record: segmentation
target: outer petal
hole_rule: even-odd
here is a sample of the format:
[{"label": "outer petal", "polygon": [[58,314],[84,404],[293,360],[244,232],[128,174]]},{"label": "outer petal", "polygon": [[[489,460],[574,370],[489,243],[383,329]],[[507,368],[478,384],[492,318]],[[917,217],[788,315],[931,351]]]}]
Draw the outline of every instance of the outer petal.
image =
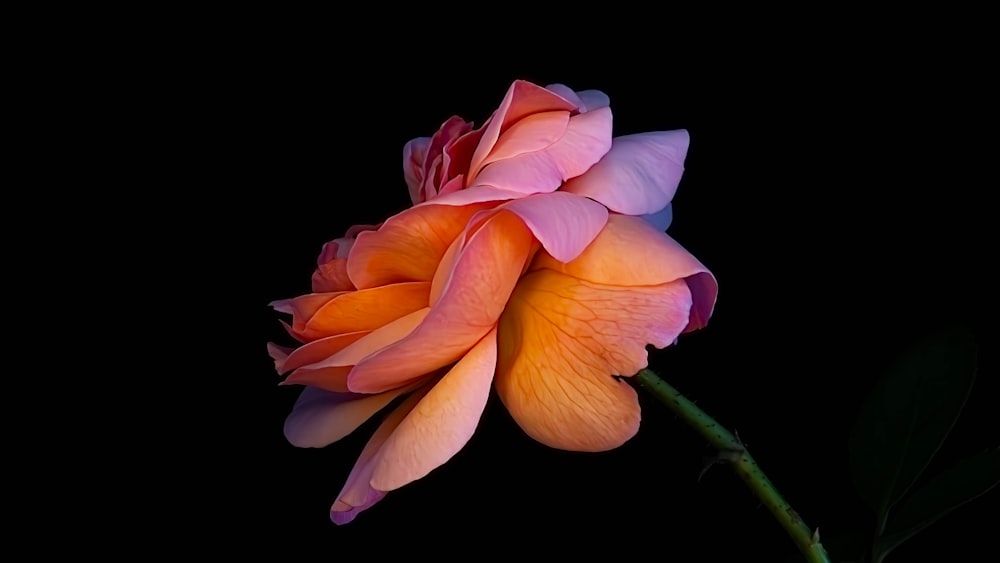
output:
[{"label": "outer petal", "polygon": [[615,379],[613,375],[630,376],[647,365],[646,342],[661,348],[671,343],[687,324],[691,298],[686,283],[678,281],[657,286],[623,287],[590,283],[550,270],[539,270],[526,275],[518,285],[499,323],[499,356],[496,386],[500,397],[514,418],[526,433],[547,446],[576,451],[602,451],[617,447],[633,436],[638,429],[640,414],[636,393],[629,385]]},{"label": "outer petal", "polygon": [[470,161],[468,178],[474,178],[482,167],[483,162],[490,153],[501,134],[512,124],[531,114],[552,111],[575,111],[576,106],[554,93],[539,86],[523,80],[517,80],[512,83],[500,105],[485,125],[482,135]]},{"label": "outer petal", "polygon": [[358,362],[348,379],[350,390],[357,392],[378,392],[405,384],[423,375],[457,360],[494,327],[535,246],[534,238],[523,222],[513,213],[500,212],[486,221],[467,241],[429,314],[414,331],[396,343],[378,351]]},{"label": "outer petal", "polygon": [[547,194],[539,194],[505,203],[499,208],[516,214],[521,218],[550,255],[558,261],[569,262],[578,256],[598,235],[604,227],[608,219],[608,213],[605,207],[589,199],[561,192],[555,192]]},{"label": "outer petal", "polygon": [[417,206],[397,214],[386,221],[378,231],[369,231],[359,234],[348,259],[347,268],[351,281],[360,289],[407,281],[431,281],[441,257],[452,241],[462,232],[469,217],[490,205],[481,204],[464,206],[432,205]]},{"label": "outer petal", "polygon": [[630,286],[655,285],[681,279],[686,280],[691,289],[694,302],[688,331],[703,327],[712,313],[717,295],[717,284],[709,270],[674,240],[639,218],[612,214],[605,228],[589,247],[575,260],[565,264],[544,253],[538,253],[531,266],[532,270],[547,269],[562,272],[577,278],[603,284]]},{"label": "outer petal", "polygon": [[498,202],[525,197],[524,193],[496,188],[491,186],[479,185],[456,191],[448,191],[443,193],[424,205],[459,206],[467,206],[473,204],[491,203],[494,205]]},{"label": "outer petal", "polygon": [[545,86],[547,89],[556,93],[578,107],[580,112],[583,113],[601,108],[609,106],[610,102],[608,97],[605,93],[598,90],[588,90],[577,92],[562,84],[557,83]]},{"label": "outer petal", "polygon": [[684,170],[683,166],[689,143],[688,133],[684,130],[645,133],[615,138],[609,152],[584,175],[568,181],[562,190],[595,199],[614,211],[629,215],[644,215],[659,212],[670,202],[677,188]]},{"label": "outer petal", "polygon": [[[555,191],[566,180],[585,173],[607,153],[612,146],[612,115],[610,109],[606,107],[570,118],[564,134],[556,141],[541,149],[522,153],[485,165],[479,174],[467,181],[471,185],[488,185],[507,190],[518,191],[527,194]],[[516,134],[515,127],[503,136]],[[520,149],[531,145],[526,143]]]},{"label": "outer petal", "polygon": [[366,445],[331,509],[331,520],[337,524],[344,524],[350,522],[362,511],[372,506],[385,496],[385,492],[372,488],[370,482],[375,466],[374,461],[381,447],[398,425],[420,400],[429,387],[424,387],[406,399],[392,412],[387,416]]},{"label": "outer petal", "polygon": [[343,333],[373,330],[412,312],[428,306],[428,297],[430,289],[430,282],[406,282],[377,287],[341,294],[323,305],[298,329],[304,337],[312,339]]},{"label": "outer petal", "polygon": [[641,216],[642,219],[659,231],[666,231],[672,222],[673,215],[672,204],[669,204],[658,212]]},{"label": "outer petal", "polygon": [[334,393],[311,387],[305,387],[285,421],[284,433],[287,440],[293,445],[299,447],[324,447],[345,437],[407,389],[400,389],[374,395],[359,395],[351,393]]},{"label": "outer petal", "polygon": [[371,481],[372,488],[384,491],[393,490],[424,476],[450,459],[467,443],[474,433],[489,396],[497,359],[496,329],[494,329],[466,354],[427,394],[401,423],[381,448]]}]

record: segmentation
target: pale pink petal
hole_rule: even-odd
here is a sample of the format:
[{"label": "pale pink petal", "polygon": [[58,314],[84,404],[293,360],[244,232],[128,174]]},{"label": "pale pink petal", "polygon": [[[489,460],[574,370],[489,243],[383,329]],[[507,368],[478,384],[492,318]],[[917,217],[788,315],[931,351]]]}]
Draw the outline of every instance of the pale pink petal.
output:
[{"label": "pale pink petal", "polygon": [[549,111],[573,111],[577,108],[571,103],[554,93],[539,86],[523,80],[516,80],[509,88],[501,104],[485,125],[484,130],[470,162],[468,178],[475,178],[483,164],[482,163],[492,150],[500,135],[504,131],[512,124],[531,114]]},{"label": "pale pink petal", "polygon": [[687,331],[703,327],[712,313],[717,295],[717,283],[709,270],[672,238],[637,217],[615,214],[610,214],[606,226],[599,236],[572,262],[564,263],[545,253],[536,254],[531,266],[532,270],[548,269],[564,273],[579,279],[602,284],[629,286],[650,286],[681,279],[686,280],[690,288],[694,303]]},{"label": "pale pink petal", "polygon": [[688,132],[683,130],[628,135],[615,138],[609,152],[584,175],[568,180],[561,190],[592,198],[607,206],[610,210],[629,215],[644,215],[659,212],[670,202],[677,188],[684,170],[684,162],[689,142]]},{"label": "pale pink petal", "polygon": [[475,431],[489,396],[497,359],[496,329],[493,329],[445,374],[400,424],[381,448],[371,480],[371,486],[377,490],[391,491],[424,476],[453,457],[469,440]]},{"label": "pale pink petal", "polygon": [[547,194],[539,194],[511,201],[498,208],[515,213],[522,219],[549,254],[559,261],[568,262],[576,258],[595,238],[607,222],[608,214],[606,207],[589,199],[562,192],[555,192]]},{"label": "pale pink petal", "polygon": [[344,524],[353,520],[359,513],[375,504],[385,496],[385,492],[374,489],[370,484],[371,478],[375,467],[373,461],[383,444],[403,419],[419,401],[428,388],[426,387],[415,392],[405,400],[387,416],[368,442],[359,457],[331,509],[331,520],[337,524]]},{"label": "pale pink petal", "polygon": [[609,108],[601,108],[595,111],[577,115],[570,118],[564,134],[557,141],[541,149],[516,155],[484,166],[478,175],[468,180],[470,186],[487,185],[506,190],[522,192],[526,194],[550,192],[559,188],[565,181],[583,174],[593,167],[599,166],[599,162],[612,146],[612,115]]},{"label": "pale pink petal", "polygon": [[294,348],[281,346],[275,343],[267,342],[267,352],[274,362],[276,371],[280,374],[285,372],[284,365],[288,357],[294,350]]},{"label": "pale pink petal", "polygon": [[545,149],[560,139],[566,132],[570,119],[570,114],[566,111],[557,111],[532,114],[513,124],[501,135],[490,154],[483,161],[484,167],[494,162]]},{"label": "pale pink petal", "polygon": [[373,395],[362,395],[350,393],[335,393],[312,387],[305,387],[285,421],[284,432],[286,439],[295,447],[324,447],[345,437],[407,389],[403,388]]},{"label": "pale pink petal", "polygon": [[577,92],[562,84],[557,83],[548,85],[545,88],[554,92],[572,103],[578,107],[581,114],[590,111],[609,106],[610,100],[606,94],[598,90],[586,90]]},{"label": "pale pink petal", "polygon": [[419,327],[396,343],[372,354],[357,363],[348,380],[350,390],[357,392],[376,392],[406,384],[423,375],[457,360],[493,328],[536,245],[534,238],[522,220],[512,213],[500,212],[490,218],[469,238],[455,263],[450,277],[445,284],[435,305]]}]

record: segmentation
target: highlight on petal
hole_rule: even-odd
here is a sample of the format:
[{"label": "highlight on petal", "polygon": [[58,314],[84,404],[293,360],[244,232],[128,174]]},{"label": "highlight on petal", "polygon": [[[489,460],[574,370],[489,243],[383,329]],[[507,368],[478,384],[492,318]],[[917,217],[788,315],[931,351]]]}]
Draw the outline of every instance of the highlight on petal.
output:
[{"label": "highlight on petal", "polygon": [[478,211],[490,207],[490,204],[473,204],[462,206],[436,205],[425,205],[413,207],[390,218],[376,231],[360,232],[352,248],[347,264],[348,275],[356,287],[363,289],[394,283],[413,281],[431,281],[440,258],[451,243],[463,230],[469,218]]},{"label": "highlight on petal", "polygon": [[691,298],[687,285],[681,280],[654,286],[624,287],[591,283],[551,270],[537,270],[522,278],[499,322],[499,354],[496,385],[499,396],[514,419],[529,436],[548,446],[575,451],[604,451],[620,446],[638,431],[640,412],[636,391],[613,375],[631,376],[647,365],[646,342],[661,348],[673,342],[687,324]]},{"label": "highlight on petal", "polygon": [[380,449],[371,480],[371,487],[383,491],[393,490],[424,476],[450,459],[467,443],[474,433],[488,399],[496,367],[497,353],[496,328],[484,337],[437,382],[403,420]]},{"label": "highlight on petal", "polygon": [[562,192],[553,192],[510,201],[497,208],[514,213],[522,219],[548,253],[558,261],[568,262],[576,258],[594,239],[604,227],[608,219],[608,212],[604,206],[589,199]]},{"label": "highlight on petal", "polygon": [[399,424],[420,400],[429,388],[425,386],[408,397],[386,417],[370,439],[361,453],[331,509],[331,520],[337,524],[344,524],[353,520],[359,513],[375,504],[385,496],[385,492],[374,489],[370,483],[375,466],[374,461],[381,447]]},{"label": "highlight on petal", "polygon": [[393,344],[375,352],[358,362],[348,379],[350,390],[357,392],[378,392],[405,384],[424,374],[454,362],[464,354],[494,327],[536,244],[533,236],[522,220],[512,213],[501,211],[489,218],[469,237],[444,281],[437,300],[425,319],[413,332]]},{"label": "highlight on petal", "polygon": [[362,395],[350,393],[335,393],[312,387],[305,387],[296,402],[284,425],[284,433],[287,440],[296,447],[324,447],[348,435],[372,416],[408,389],[404,388],[373,395]]},{"label": "highlight on petal", "polygon": [[571,179],[563,186],[562,190],[591,198],[607,206],[610,210],[629,215],[645,215],[655,213],[663,209],[673,198],[684,170],[684,163],[690,138],[686,130],[672,131],[646,133],[616,137],[606,155],[584,175]]},{"label": "highlight on petal", "polygon": [[580,279],[602,284],[624,286],[656,285],[677,280],[685,280],[689,285],[694,301],[690,322],[685,332],[703,327],[714,309],[717,292],[717,282],[708,269],[673,239],[638,217],[611,214],[605,228],[578,258],[566,264],[543,252],[536,255],[531,266],[532,270],[548,269],[566,274]]},{"label": "highlight on petal", "polygon": [[[593,167],[612,147],[612,115],[610,109],[606,107],[569,118],[565,131],[556,141],[544,147],[528,152],[518,153],[498,161],[489,160],[479,173],[468,180],[469,185],[489,185],[502,189],[521,192],[526,194],[550,192],[556,190],[565,181],[583,174]],[[513,126],[501,139],[517,133]],[[532,145],[524,143],[516,149],[526,149]]]}]

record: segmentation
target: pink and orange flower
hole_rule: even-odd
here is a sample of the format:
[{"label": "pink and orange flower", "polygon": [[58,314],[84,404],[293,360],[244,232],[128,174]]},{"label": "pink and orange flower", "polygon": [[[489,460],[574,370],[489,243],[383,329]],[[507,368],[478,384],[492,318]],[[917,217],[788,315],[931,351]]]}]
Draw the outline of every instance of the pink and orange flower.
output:
[{"label": "pink and orange flower", "polygon": [[292,315],[287,330],[301,345],[292,349],[269,344],[278,373],[288,374],[283,383],[305,386],[285,424],[285,436],[297,447],[324,447],[347,435],[377,413],[394,404],[362,452],[331,510],[332,521],[344,524],[394,490],[424,476],[456,454],[472,437],[493,387],[521,429],[540,443],[570,451],[603,451],[622,445],[637,432],[641,414],[635,390],[614,376],[632,376],[647,365],[647,343],[663,349],[682,333],[703,327],[713,311],[717,290],[715,279],[701,263],[663,232],[671,218],[669,205],[681,177],[688,144],[686,130],[612,137],[612,117],[607,96],[596,90],[576,92],[560,84],[544,87],[516,80],[493,115],[479,128],[454,116],[431,137],[414,139],[404,147],[404,175],[414,206],[375,226],[359,226],[324,246],[312,281],[313,293],[273,303],[275,310]]}]

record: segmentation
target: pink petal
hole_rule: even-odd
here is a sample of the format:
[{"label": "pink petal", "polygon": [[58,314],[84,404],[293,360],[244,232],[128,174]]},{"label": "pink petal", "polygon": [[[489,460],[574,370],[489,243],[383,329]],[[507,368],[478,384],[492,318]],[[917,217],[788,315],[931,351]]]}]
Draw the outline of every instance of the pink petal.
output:
[{"label": "pink petal", "polygon": [[[496,188],[491,186],[477,185],[477,186],[456,191],[444,192],[433,200],[421,205],[428,205],[462,207],[470,205],[502,201],[524,197],[524,193]],[[419,205],[414,208],[422,207]]]},{"label": "pink petal", "polygon": [[615,138],[610,150],[603,158],[584,175],[571,179],[563,186],[562,190],[591,198],[607,206],[610,210],[629,215],[643,215],[655,213],[663,209],[672,199],[682,176],[689,138],[686,130],[629,135]]},{"label": "pink petal", "polygon": [[607,153],[612,146],[612,115],[609,108],[601,108],[595,111],[577,115],[570,118],[564,134],[554,143],[536,151],[519,154],[484,166],[478,175],[467,181],[470,185],[487,185],[502,189],[521,192],[526,194],[548,192],[558,189],[564,181],[585,173]]},{"label": "pink petal", "polygon": [[335,393],[311,387],[305,387],[285,421],[284,433],[287,440],[296,447],[324,447],[345,437],[407,389],[403,388],[374,395],[361,395],[350,393]]},{"label": "pink petal", "polygon": [[279,369],[279,374],[318,362],[336,353],[369,333],[369,331],[358,331],[356,332],[340,334],[316,340],[306,344],[294,350],[283,360]]},{"label": "pink petal", "polygon": [[494,327],[536,243],[533,236],[521,219],[512,213],[500,212],[490,218],[468,239],[430,312],[419,327],[396,343],[374,353],[357,363],[348,380],[350,390],[357,392],[378,392],[405,384],[458,359]]},{"label": "pink petal", "polygon": [[385,492],[374,489],[370,484],[375,465],[374,460],[383,444],[403,419],[419,401],[428,388],[417,391],[405,400],[387,416],[368,442],[359,457],[331,509],[331,520],[337,524],[344,524],[353,520],[359,513],[375,504],[385,496]]},{"label": "pink petal", "polygon": [[523,80],[516,80],[509,88],[501,104],[485,125],[483,133],[470,162],[468,178],[475,178],[482,166],[485,159],[491,152],[501,133],[514,123],[531,114],[549,111],[575,111],[576,107],[556,94],[539,86]]},{"label": "pink petal", "polygon": [[497,359],[496,329],[494,329],[469,351],[427,394],[400,424],[380,449],[370,485],[377,490],[390,491],[423,477],[453,457],[469,440],[475,431],[489,396]]},{"label": "pink petal", "polygon": [[559,95],[572,103],[578,107],[580,113],[584,113],[604,107],[608,107],[610,103],[608,96],[604,93],[598,90],[588,90],[577,92],[562,84],[557,83],[546,86],[547,89]]},{"label": "pink petal", "polygon": [[603,228],[608,220],[608,213],[605,207],[589,199],[562,192],[555,192],[546,194],[538,194],[515,200],[504,204],[499,208],[516,214],[522,219],[549,254],[559,261],[568,262],[576,258],[594,239]]}]

